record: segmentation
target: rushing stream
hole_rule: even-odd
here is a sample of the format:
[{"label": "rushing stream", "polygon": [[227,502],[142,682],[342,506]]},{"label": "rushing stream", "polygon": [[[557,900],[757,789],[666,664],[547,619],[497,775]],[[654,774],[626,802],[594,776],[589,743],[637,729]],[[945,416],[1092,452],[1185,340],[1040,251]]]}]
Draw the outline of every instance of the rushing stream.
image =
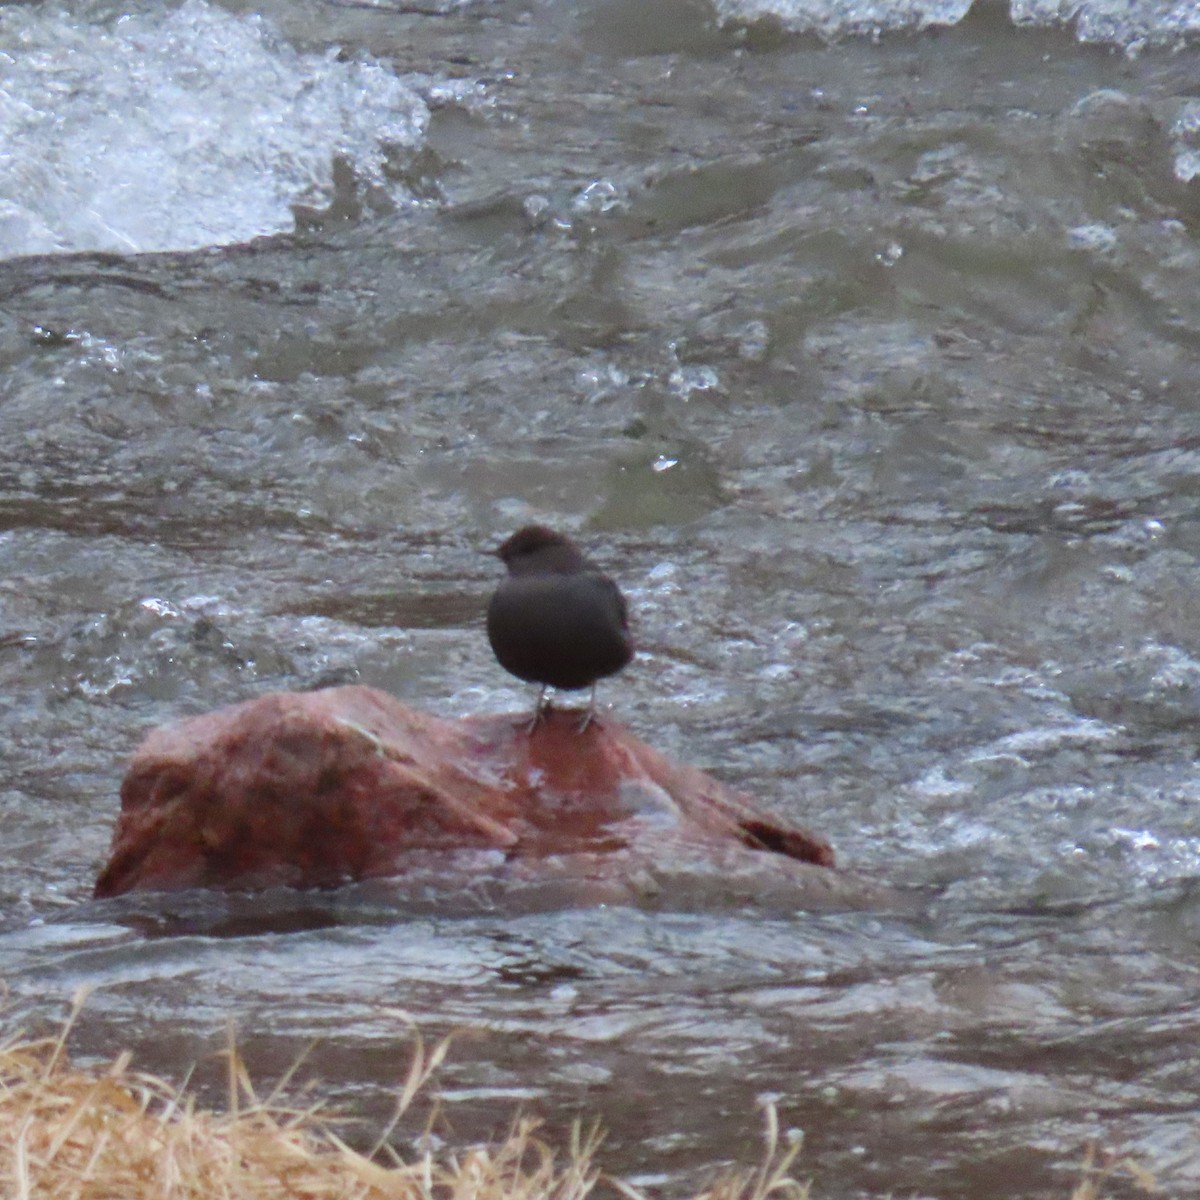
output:
[{"label": "rushing stream", "polygon": [[[799,1166],[820,1196],[1065,1197],[1089,1141],[1135,1155],[1175,1196],[1200,1192],[1200,770],[1200,11],[1188,3],[956,4],[666,0],[360,2],[0,4],[0,965],[10,1026],[58,1020],[78,986],[93,988],[73,1043],[82,1057],[133,1049],[138,1066],[213,1087],[231,1020],[256,1078],[269,1084],[315,1038],[307,1069],[372,1139],[408,1062],[410,1016],[428,1038],[462,1029],[437,1082],[450,1141],[501,1133],[520,1106],[563,1131],[578,1114],[604,1121],[606,1170],[675,1195],[724,1160],[757,1158],[764,1097],[805,1140]],[[860,912],[799,912],[778,889],[683,869],[637,906],[584,906],[492,887],[486,861],[459,884],[380,883],[325,895],[88,897],[108,848],[124,761],[149,726],[269,691],[363,681],[444,716],[526,707],[532,698],[491,659],[481,614],[499,567],[482,553],[530,518],[572,530],[629,594],[642,652],[601,694],[616,721],[832,838],[845,869],[896,887],[897,905]]]}]

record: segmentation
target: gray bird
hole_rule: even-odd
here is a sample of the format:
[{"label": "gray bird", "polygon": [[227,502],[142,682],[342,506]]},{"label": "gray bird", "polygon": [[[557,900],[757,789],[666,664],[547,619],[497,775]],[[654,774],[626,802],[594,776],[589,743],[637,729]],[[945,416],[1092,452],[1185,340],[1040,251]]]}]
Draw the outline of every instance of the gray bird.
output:
[{"label": "gray bird", "polygon": [[582,733],[595,717],[595,681],[620,671],[633,658],[634,646],[629,633],[626,602],[616,583],[591,563],[571,539],[544,526],[530,524],[513,534],[494,552],[505,564],[509,572],[492,597],[487,612],[487,633],[496,658],[505,669],[522,680],[542,685],[530,730],[543,718],[546,687],[567,690],[591,688],[589,706],[578,728]]}]

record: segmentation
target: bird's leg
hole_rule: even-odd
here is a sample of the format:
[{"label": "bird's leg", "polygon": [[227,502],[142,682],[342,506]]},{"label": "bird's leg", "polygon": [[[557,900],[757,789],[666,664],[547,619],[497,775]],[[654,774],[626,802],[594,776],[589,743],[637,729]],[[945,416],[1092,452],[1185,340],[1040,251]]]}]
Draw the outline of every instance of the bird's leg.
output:
[{"label": "bird's leg", "polygon": [[545,696],[548,685],[542,684],[532,717],[526,727],[526,731],[527,735],[532,734],[537,727],[545,717],[548,707],[545,703]]},{"label": "bird's leg", "polygon": [[598,721],[595,710],[596,690],[596,683],[592,682],[589,702],[583,716],[576,727],[576,731],[581,734],[586,731],[591,724]]}]

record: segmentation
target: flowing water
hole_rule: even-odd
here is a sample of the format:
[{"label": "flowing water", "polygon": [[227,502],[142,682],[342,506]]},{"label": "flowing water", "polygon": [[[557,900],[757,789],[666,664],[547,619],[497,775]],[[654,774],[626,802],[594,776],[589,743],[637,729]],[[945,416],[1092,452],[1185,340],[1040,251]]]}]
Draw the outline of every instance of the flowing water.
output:
[{"label": "flowing water", "polygon": [[[80,985],[93,988],[74,1042],[84,1057],[132,1048],[139,1066],[213,1086],[231,1020],[256,1077],[268,1084],[315,1038],[308,1066],[370,1144],[408,1062],[410,1016],[429,1037],[462,1029],[437,1084],[450,1141],[502,1132],[519,1106],[559,1133],[579,1114],[603,1119],[607,1170],[674,1195],[723,1161],[757,1157],[764,1099],[774,1100],[820,1196],[1064,1196],[1089,1141],[1134,1155],[1177,1196],[1199,1191],[1200,771],[1200,13],[1190,4],[976,5],[598,0],[576,3],[89,3],[0,5],[0,815],[0,966],[11,1025],[57,1020]],[[364,681],[444,716],[522,707],[532,700],[490,657],[480,619],[498,564],[479,553],[531,518],[575,531],[629,593],[642,651],[601,696],[638,734],[832,837],[845,869],[894,886],[904,902],[860,912],[809,912],[750,879],[682,871],[634,905],[585,905],[495,888],[485,860],[458,881],[377,884],[314,896],[88,898],[108,847],[124,760],[149,726],[269,691]]]}]

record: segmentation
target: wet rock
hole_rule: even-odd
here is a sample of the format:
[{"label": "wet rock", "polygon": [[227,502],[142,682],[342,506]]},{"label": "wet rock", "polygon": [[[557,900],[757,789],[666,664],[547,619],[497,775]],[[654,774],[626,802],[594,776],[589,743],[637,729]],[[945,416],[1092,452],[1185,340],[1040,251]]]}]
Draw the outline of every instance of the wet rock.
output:
[{"label": "wet rock", "polygon": [[153,731],[137,751],[124,780],[111,857],[94,887],[97,898],[148,889],[317,887],[405,873],[406,865],[429,861],[429,852],[472,851],[474,860],[506,866],[554,861],[556,874],[571,861],[612,862],[614,875],[626,870],[617,851],[634,850],[643,865],[699,851],[721,863],[731,854],[766,865],[768,859],[810,878],[814,891],[837,889],[833,851],[824,838],[774,820],[703,772],[670,761],[609,719],[578,733],[578,713],[552,710],[531,735],[522,720],[503,714],[448,722],[411,709],[383,692],[355,685],[310,693],[276,693]]}]

